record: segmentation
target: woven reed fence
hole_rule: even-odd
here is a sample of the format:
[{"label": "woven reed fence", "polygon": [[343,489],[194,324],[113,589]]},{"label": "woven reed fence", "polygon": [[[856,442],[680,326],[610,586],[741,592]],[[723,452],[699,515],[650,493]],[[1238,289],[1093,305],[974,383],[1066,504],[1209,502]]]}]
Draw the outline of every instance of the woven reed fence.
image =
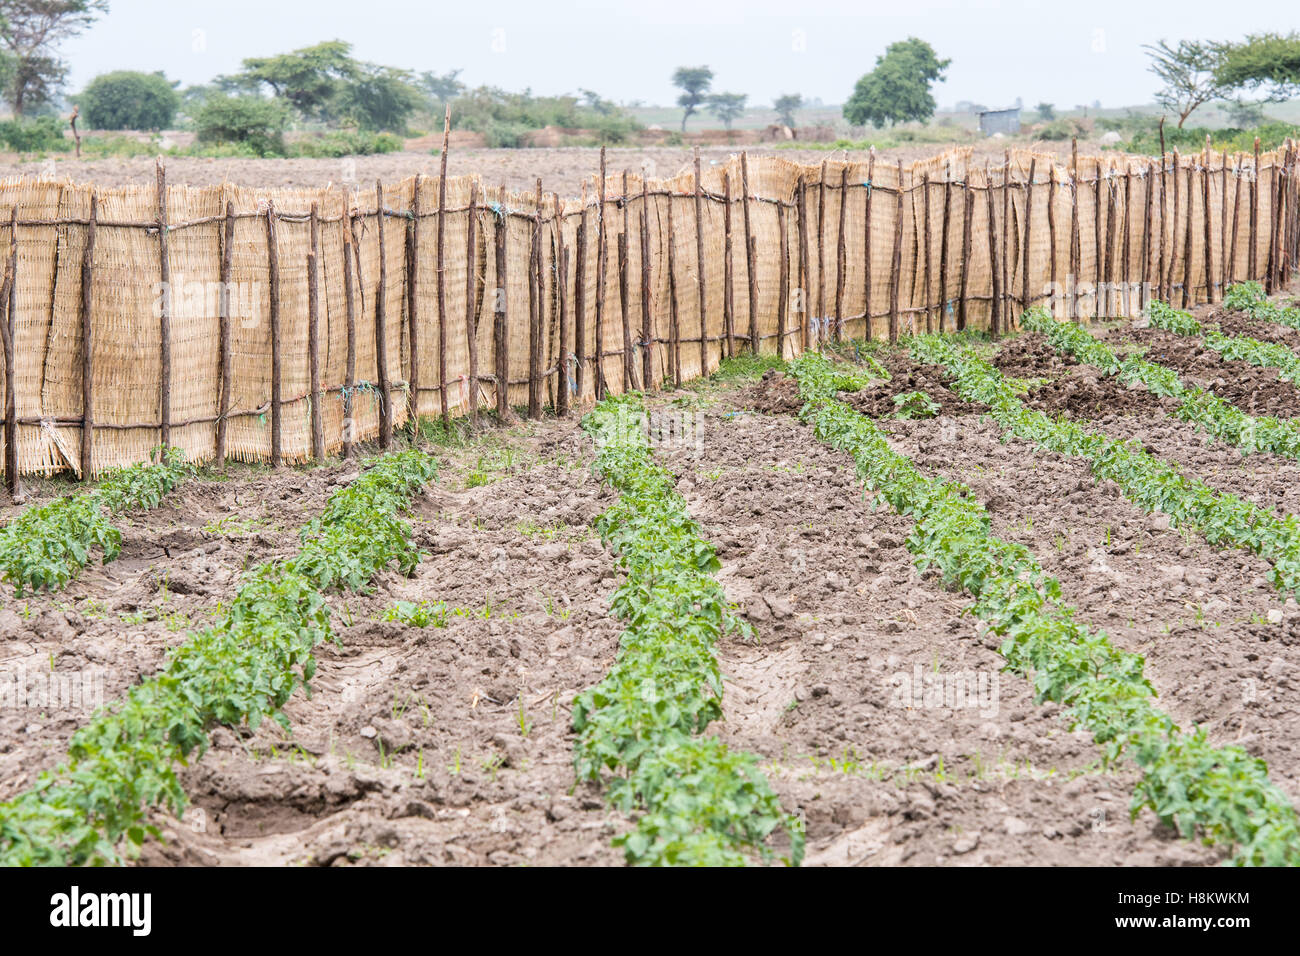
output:
[{"label": "woven reed fence", "polygon": [[794,355],[829,338],[894,338],[907,331],[973,328],[1008,330],[1023,307],[1047,303],[1062,317],[1134,315],[1153,296],[1185,305],[1218,300],[1228,283],[1253,277],[1277,288],[1296,265],[1300,220],[1293,144],[1277,152],[1234,155],[1072,157],[1068,166],[1051,156],[1011,150],[1000,165],[974,164],[967,149],[910,164],[828,161],[816,166],[742,155],[661,181],[601,168],[579,199],[485,187],[477,176],[413,178],[367,190],[168,186],[160,165],[157,188],[106,188],[49,181],[0,182],[0,235],[11,239],[0,296],[4,351],[6,476],[69,470],[83,477],[146,458],[159,443],[182,448],[190,459],[301,462],[377,437],[383,445],[409,416],[478,415],[481,408],[567,411],[606,393],[695,379],[741,349]]}]

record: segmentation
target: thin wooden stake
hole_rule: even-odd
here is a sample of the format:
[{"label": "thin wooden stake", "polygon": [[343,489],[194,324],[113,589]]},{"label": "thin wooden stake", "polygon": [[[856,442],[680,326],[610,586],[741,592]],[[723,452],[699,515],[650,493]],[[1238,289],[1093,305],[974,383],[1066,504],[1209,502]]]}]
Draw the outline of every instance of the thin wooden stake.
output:
[{"label": "thin wooden stake", "polygon": [[872,201],[875,189],[874,178],[875,151],[873,147],[869,153],[864,216],[864,310],[865,340],[872,341],[872,275],[873,271],[872,256]]},{"label": "thin wooden stake", "polygon": [[[438,362],[440,410],[444,429],[450,428],[449,389],[447,379],[447,364],[449,329],[445,267],[445,261],[447,189],[447,170],[449,146],[450,104],[445,107],[443,139],[440,157],[440,170],[438,196],[438,209],[436,225],[436,265],[439,320]],[[388,404],[388,395],[384,394],[384,405]],[[384,219],[380,202],[380,220]]]},{"label": "thin wooden stake", "polygon": [[748,175],[747,153],[742,150],[741,157],[742,183],[742,203],[747,271],[749,313],[748,318],[748,327],[751,354],[755,356],[759,354],[760,343],[758,321],[758,286],[756,272],[756,246],[751,227],[751,198]]},{"label": "thin wooden stake", "polygon": [[1010,150],[1004,150],[1002,190],[1003,205],[1000,241],[1001,245],[999,258],[1001,271],[1001,296],[997,304],[999,318],[995,327],[994,338],[1009,327],[1011,281],[1013,274],[1009,246],[1009,234],[1011,230],[1011,209]]},{"label": "thin wooden stake", "polygon": [[1145,308],[1149,300],[1151,273],[1152,234],[1155,190],[1155,175],[1152,163],[1147,161],[1146,175],[1142,177],[1144,186],[1144,221],[1142,237],[1141,266],[1141,284],[1139,289],[1138,306],[1140,310]]},{"label": "thin wooden stake", "polygon": [[544,280],[542,272],[541,238],[542,226],[542,205],[543,201],[542,182],[539,176],[535,184],[534,210],[530,257],[529,361],[528,416],[530,420],[540,420],[541,413],[542,372],[541,367],[543,310]]},{"label": "thin wooden stake", "polygon": [[584,402],[586,374],[586,284],[587,212],[588,214],[586,187],[584,183],[581,199],[582,207],[576,237],[576,258],[574,290],[574,307],[575,345],[573,359],[574,371],[575,403]]},{"label": "thin wooden stake", "polygon": [[320,329],[318,272],[317,265],[319,257],[319,213],[317,203],[313,202],[310,208],[310,250],[306,258],[308,293],[308,336],[310,407],[310,421],[313,455],[316,461],[323,462],[325,455],[323,424],[323,395],[321,387],[320,362]]},{"label": "thin wooden stake", "polygon": [[354,236],[355,221],[352,216],[347,195],[342,198],[343,248],[343,274],[345,305],[346,343],[346,363],[343,405],[343,456],[348,459],[355,455],[356,415],[356,301],[353,268],[355,255]]},{"label": "thin wooden stake", "polygon": [[[376,180],[376,202],[377,234],[379,249],[379,273],[375,301],[375,327],[377,374],[380,393],[379,417],[380,435],[380,445],[385,450],[391,447],[393,432],[392,405],[386,322],[387,274],[387,256],[385,236],[385,221],[382,182]],[[443,382],[442,391],[445,399],[446,388]]]},{"label": "thin wooden stake", "polygon": [[964,331],[967,326],[972,233],[972,223],[974,207],[974,192],[969,184],[969,172],[962,191],[963,203],[961,266],[961,275],[957,321],[957,331]]},{"label": "thin wooden stake", "polygon": [[672,201],[670,196],[667,205],[667,264],[669,284],[670,314],[670,343],[672,362],[672,375],[675,386],[680,387],[682,382],[680,350],[680,332],[676,276],[675,233]]},{"label": "thin wooden stake", "polygon": [[274,469],[282,466],[282,424],[280,286],[278,247],[275,228],[276,214],[273,202],[268,201],[265,220],[268,263],[268,297],[271,346],[271,381],[270,385],[271,423],[271,464]]},{"label": "thin wooden stake", "polygon": [[[1030,274],[1031,262],[1031,231],[1033,216],[1032,196],[1036,169],[1036,157],[1031,159],[1029,174],[1026,186],[1023,262],[1022,291],[1021,300],[1022,311],[1027,310],[1032,304],[1030,296],[1031,280]],[[1009,321],[1008,328],[1013,325]]]},{"label": "thin wooden stake", "polygon": [[[817,230],[817,255],[818,279],[816,316],[817,322],[817,332],[819,344],[825,340],[826,336],[825,326],[827,314],[825,299],[825,256],[824,252],[827,161],[823,160],[821,164],[818,185]],[[806,324],[808,316],[806,308],[803,316]]]},{"label": "thin wooden stake", "polygon": [[[785,351],[790,291],[790,265],[787,218],[787,208],[781,204],[778,208],[778,217],[781,271],[777,309],[777,354],[783,358],[787,355]],[[803,301],[805,326],[807,318],[806,289],[804,289]],[[802,247],[802,255],[806,256],[806,247]]]},{"label": "thin wooden stake", "polygon": [[1193,166],[1189,164],[1186,174],[1187,196],[1187,222],[1185,232],[1182,306],[1185,310],[1190,307],[1193,299],[1192,292],[1192,261],[1193,239],[1192,218],[1194,203],[1193,181],[1194,173]]},{"label": "thin wooden stake", "polygon": [[931,219],[931,196],[929,171],[925,171],[922,178],[923,222],[922,294],[921,305],[924,311],[925,332],[933,332],[933,318],[931,310],[931,273],[930,264],[932,244]]},{"label": "thin wooden stake", "polygon": [[902,160],[897,160],[897,184],[890,294],[889,340],[892,345],[897,342],[899,333],[899,302],[904,194]]},{"label": "thin wooden stake", "polygon": [[705,264],[703,194],[702,185],[700,151],[697,145],[694,149],[694,209],[696,242],[698,307],[699,311],[700,348],[700,377],[707,377],[710,373],[708,354],[707,294]]},{"label": "thin wooden stake", "polygon": [[466,243],[466,290],[465,325],[468,356],[468,381],[470,428],[476,430],[479,424],[479,367],[477,298],[478,264],[477,232],[478,224],[478,180],[471,180],[467,214]]},{"label": "thin wooden stake", "polygon": [[604,333],[603,322],[607,283],[607,259],[608,255],[605,217],[606,207],[606,151],[603,145],[600,150],[597,219],[597,281],[595,311],[595,391],[597,400],[604,399],[606,392],[606,383],[604,371]]},{"label": "thin wooden stake", "polygon": [[5,371],[4,422],[5,456],[4,467],[6,488],[14,505],[22,502],[19,477],[15,375],[17,365],[15,344],[16,326],[14,311],[17,279],[16,270],[17,255],[16,251],[17,203],[11,207],[8,255],[6,259],[3,282],[0,286],[0,335],[3,339]]},{"label": "thin wooden stake", "polygon": [[[811,297],[809,288],[810,272],[810,260],[808,248],[807,193],[806,179],[801,174],[796,185],[796,208],[798,255],[798,300],[800,343],[800,351],[807,351],[811,337],[809,306]],[[778,301],[778,355],[784,356],[785,322],[789,286],[788,269],[788,254],[785,237],[786,224],[785,207],[781,205],[778,209],[778,220],[782,238],[780,252],[782,267],[780,287],[781,291]]]},{"label": "thin wooden stake", "polygon": [[90,209],[82,260],[81,281],[82,382],[83,411],[80,461],[81,481],[89,481],[92,473],[92,460],[94,425],[93,402],[94,346],[92,306],[93,291],[94,251],[98,210],[98,193],[92,190],[90,202]]},{"label": "thin wooden stake", "polygon": [[1078,302],[1078,291],[1080,279],[1081,259],[1081,242],[1078,203],[1079,180],[1078,175],[1078,145],[1076,137],[1072,137],[1071,147],[1070,184],[1070,194],[1071,212],[1069,230],[1070,245],[1069,250],[1069,274],[1067,281],[1071,288],[1068,310],[1068,318],[1075,320],[1079,319]]},{"label": "thin wooden stake", "polygon": [[1254,162],[1250,184],[1249,244],[1248,251],[1248,280],[1258,280],[1257,258],[1259,213],[1259,182],[1261,173],[1260,166],[1260,140],[1257,135],[1254,142]]},{"label": "thin wooden stake", "polygon": [[1054,164],[1048,170],[1048,180],[1049,188],[1047,209],[1049,233],[1049,257],[1050,261],[1049,278],[1052,291],[1050,300],[1054,316],[1057,311],[1055,304],[1063,298],[1059,295],[1058,280],[1057,251],[1057,232],[1055,211],[1057,190],[1057,184]]},{"label": "thin wooden stake", "polygon": [[990,166],[986,161],[986,201],[988,246],[991,280],[991,303],[990,324],[992,337],[996,338],[998,334],[998,324],[999,304],[1001,297],[1001,279],[997,253],[998,248],[996,230],[995,202],[993,192]]},{"label": "thin wooden stake", "polygon": [[1203,202],[1204,256],[1204,270],[1207,302],[1212,303],[1218,300],[1214,279],[1214,272],[1211,191],[1211,178],[1209,164],[1209,133],[1206,137],[1205,161],[1201,172]]},{"label": "thin wooden stake", "polygon": [[633,340],[631,331],[629,307],[630,299],[627,273],[630,255],[628,173],[625,168],[622,175],[622,199],[621,204],[623,219],[621,235],[619,271],[621,317],[623,352],[624,392],[630,391],[637,388],[637,379]]},{"label": "thin wooden stake", "polygon": [[846,163],[841,169],[839,196],[836,257],[836,278],[833,338],[836,343],[842,341],[843,321],[843,304],[846,275],[846,219],[848,167]]},{"label": "thin wooden stake", "polygon": [[[557,239],[559,246],[557,251],[556,302],[559,339],[559,357],[557,363],[557,368],[555,408],[557,416],[566,417],[570,412],[570,388],[566,372],[565,357],[570,351],[567,308],[567,274],[570,258],[570,250],[563,242],[563,231],[557,228]],[[557,211],[560,207],[558,193],[554,197]]]},{"label": "thin wooden stake", "polygon": [[1131,164],[1125,159],[1123,219],[1121,227],[1122,235],[1121,273],[1122,293],[1122,305],[1125,317],[1132,316],[1130,273],[1131,245],[1132,174]]},{"label": "thin wooden stake", "polygon": [[1236,281],[1236,268],[1241,206],[1241,196],[1243,183],[1241,173],[1244,168],[1244,160],[1239,152],[1236,156],[1233,179],[1233,187],[1234,199],[1230,242],[1225,262],[1225,285]]},{"label": "thin wooden stake", "polygon": [[724,173],[724,299],[723,303],[724,321],[724,332],[726,340],[726,354],[729,359],[735,357],[734,288],[733,237],[732,230],[732,199],[731,172],[728,168]]},{"label": "thin wooden stake", "polygon": [[642,380],[646,392],[651,389],[655,380],[653,365],[654,355],[654,334],[651,305],[652,282],[649,219],[649,199],[647,178],[642,176],[642,200],[639,221],[641,319]]},{"label": "thin wooden stake", "polygon": [[949,279],[949,235],[950,229],[952,185],[950,172],[946,171],[944,185],[942,215],[940,219],[941,238],[938,276],[939,280],[938,325],[941,332],[945,329],[945,323],[952,325],[950,317]]},{"label": "thin wooden stake", "polygon": [[496,288],[494,298],[494,351],[496,387],[496,409],[499,422],[504,423],[511,417],[509,401],[509,357],[508,266],[507,245],[509,229],[509,218],[505,208],[507,196],[506,185],[502,183],[499,190],[499,201],[501,208],[494,221],[494,241]]},{"label": "thin wooden stake", "polygon": [[1166,212],[1167,196],[1167,183],[1166,160],[1163,154],[1160,161],[1159,218],[1159,229],[1156,235],[1158,247],[1155,264],[1156,268],[1154,282],[1158,299],[1164,300],[1168,298],[1168,292],[1165,282],[1166,271],[1165,262],[1167,216]]},{"label": "thin wooden stake", "polygon": [[171,324],[172,294],[168,245],[168,227],[166,170],[159,158],[156,163],[157,205],[160,263],[160,278],[162,290],[160,316],[160,404],[161,418],[160,441],[163,448],[169,448],[171,444],[172,343],[171,338]]},{"label": "thin wooden stake", "polygon": [[420,199],[422,176],[417,172],[414,180],[406,247],[407,251],[405,265],[406,277],[407,335],[409,358],[408,386],[411,399],[410,415],[413,421],[418,421],[419,399],[421,379],[421,369],[419,343],[419,300],[418,296],[419,278],[419,237],[421,208]]},{"label": "thin wooden stake", "polygon": [[228,450],[227,428],[232,399],[232,377],[231,292],[235,217],[233,202],[228,200],[225,205],[220,273],[221,292],[219,299],[218,359],[220,385],[215,444],[215,459],[219,466],[224,469]]},{"label": "thin wooden stake", "polygon": [[1172,302],[1174,287],[1175,268],[1178,255],[1178,227],[1181,199],[1179,168],[1179,154],[1176,148],[1173,152],[1171,179],[1173,186],[1173,201],[1170,234],[1170,250],[1167,277],[1165,283],[1166,297]]}]

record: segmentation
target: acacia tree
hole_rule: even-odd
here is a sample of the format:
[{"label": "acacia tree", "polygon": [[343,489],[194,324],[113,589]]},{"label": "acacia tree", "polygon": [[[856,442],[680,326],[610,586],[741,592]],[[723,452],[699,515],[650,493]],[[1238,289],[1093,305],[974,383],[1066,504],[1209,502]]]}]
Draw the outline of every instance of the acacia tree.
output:
[{"label": "acacia tree", "polygon": [[726,129],[730,131],[734,120],[743,114],[747,98],[746,94],[723,92],[709,95],[708,104],[710,111],[722,121]]},{"label": "acacia tree", "polygon": [[679,67],[672,76],[672,83],[683,91],[676,102],[683,108],[682,131],[685,132],[686,124],[690,116],[696,112],[701,104],[705,102],[714,74],[708,66]]},{"label": "acacia tree", "polygon": [[329,119],[329,106],[344,83],[358,79],[359,66],[351,56],[351,44],[336,39],[275,56],[243,59],[241,74],[221,79],[223,87],[249,91],[265,85],[277,96],[285,100],[304,118]]},{"label": "acacia tree", "polygon": [[1220,63],[1220,48],[1209,42],[1183,40],[1173,47],[1162,39],[1158,44],[1142,46],[1153,60],[1150,68],[1165,84],[1155,97],[1157,103],[1177,113],[1179,118],[1177,126],[1181,129],[1192,112],[1206,103],[1223,97],[1227,89],[1215,76]]},{"label": "acacia tree", "polygon": [[1042,121],[1051,122],[1056,119],[1054,104],[1046,102],[1041,102],[1036,105],[1035,109]]},{"label": "acacia tree", "polygon": [[23,115],[24,111],[41,106],[53,99],[63,84],[68,66],[57,54],[58,45],[64,40],[78,35],[100,16],[108,11],[108,0],[0,0],[0,45],[7,56],[5,95],[17,117]]},{"label": "acacia tree", "polygon": [[844,116],[851,124],[884,126],[899,122],[927,120],[934,113],[936,105],[929,86],[942,77],[951,60],[939,60],[931,46],[919,38],[911,37],[906,40],[893,43],[877,59],[875,69],[858,80],[853,93],[844,107]]},{"label": "acacia tree", "polygon": [[803,106],[803,98],[801,94],[784,94],[775,100],[773,106],[783,124],[792,129],[796,126],[795,112]]},{"label": "acacia tree", "polygon": [[1286,35],[1271,33],[1248,35],[1243,42],[1222,44],[1218,49],[1219,56],[1214,78],[1223,87],[1229,89],[1249,88],[1253,89],[1268,88],[1268,99],[1283,100],[1300,90],[1300,35],[1294,32]]}]

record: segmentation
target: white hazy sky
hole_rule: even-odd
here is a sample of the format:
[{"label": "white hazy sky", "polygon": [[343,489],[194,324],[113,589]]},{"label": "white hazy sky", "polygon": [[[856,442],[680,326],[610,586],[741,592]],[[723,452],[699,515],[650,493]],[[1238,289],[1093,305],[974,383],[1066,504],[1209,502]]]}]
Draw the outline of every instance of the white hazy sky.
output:
[{"label": "white hazy sky", "polygon": [[669,104],[676,98],[669,77],[677,65],[707,64],[715,70],[714,89],[748,93],[751,105],[765,104],[784,91],[840,103],[889,42],[916,34],[953,62],[935,97],[942,106],[966,99],[1001,107],[1021,96],[1029,106],[1043,99],[1065,107],[1097,100],[1110,107],[1149,102],[1157,85],[1140,45],[1164,38],[1234,38],[1249,32],[1295,29],[1291,3],[1242,0],[1226,5],[1220,0],[1095,0],[1085,3],[1050,0],[788,0],[778,3],[767,0],[482,0],[443,2],[363,0],[112,0],[110,13],[82,36],[66,43],[63,52],[72,65],[69,88],[75,92],[97,73],[118,69],[161,70],[188,86],[237,69],[242,58],[277,53],[328,39],[351,40],[358,58],[418,70],[463,68],[462,81],[553,95],[589,87],[614,100]]}]

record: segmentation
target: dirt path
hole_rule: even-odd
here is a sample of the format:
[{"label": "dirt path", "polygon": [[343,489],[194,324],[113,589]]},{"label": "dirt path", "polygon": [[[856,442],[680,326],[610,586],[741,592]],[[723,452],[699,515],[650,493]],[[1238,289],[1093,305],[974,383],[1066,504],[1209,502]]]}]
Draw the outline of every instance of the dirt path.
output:
[{"label": "dirt path", "polygon": [[[597,787],[574,786],[570,716],[572,696],[601,679],[612,662],[621,628],[608,612],[608,596],[617,582],[612,560],[588,526],[612,494],[590,474],[590,448],[571,421],[494,432],[488,444],[452,452],[436,484],[417,502],[417,541],[427,553],[411,579],[385,573],[371,596],[331,599],[342,648],[323,648],[311,700],[296,696],[286,708],[294,729],[291,739],[268,727],[245,740],[219,730],[214,750],[185,775],[193,806],[182,821],[166,820],[168,841],[148,848],[146,862],[194,864],[617,864],[623,856],[609,841],[626,823],[608,810]],[[419,627],[379,619],[398,602],[446,602],[446,627]]]},{"label": "dirt path", "polygon": [[[726,391],[708,395],[700,414],[702,441],[658,449],[659,459],[682,478],[677,485],[724,561],[720,581],[759,632],[759,645],[728,641],[719,649],[727,684],[722,735],[735,745],[759,752],[785,805],[802,808],[808,824],[809,864],[1156,864],[1213,862],[1221,854],[1175,840],[1147,814],[1130,824],[1126,807],[1136,773],[1126,767],[1103,773],[1089,735],[1069,733],[1052,706],[1034,706],[1027,681],[1002,673],[994,641],[980,635],[964,612],[967,600],[918,575],[904,543],[912,522],[865,503],[846,457],[823,446],[791,416],[746,413],[747,406],[781,407],[789,393],[778,379],[754,395]],[[919,674],[954,678],[959,674],[997,680],[996,708],[931,706],[900,691]]]}]

